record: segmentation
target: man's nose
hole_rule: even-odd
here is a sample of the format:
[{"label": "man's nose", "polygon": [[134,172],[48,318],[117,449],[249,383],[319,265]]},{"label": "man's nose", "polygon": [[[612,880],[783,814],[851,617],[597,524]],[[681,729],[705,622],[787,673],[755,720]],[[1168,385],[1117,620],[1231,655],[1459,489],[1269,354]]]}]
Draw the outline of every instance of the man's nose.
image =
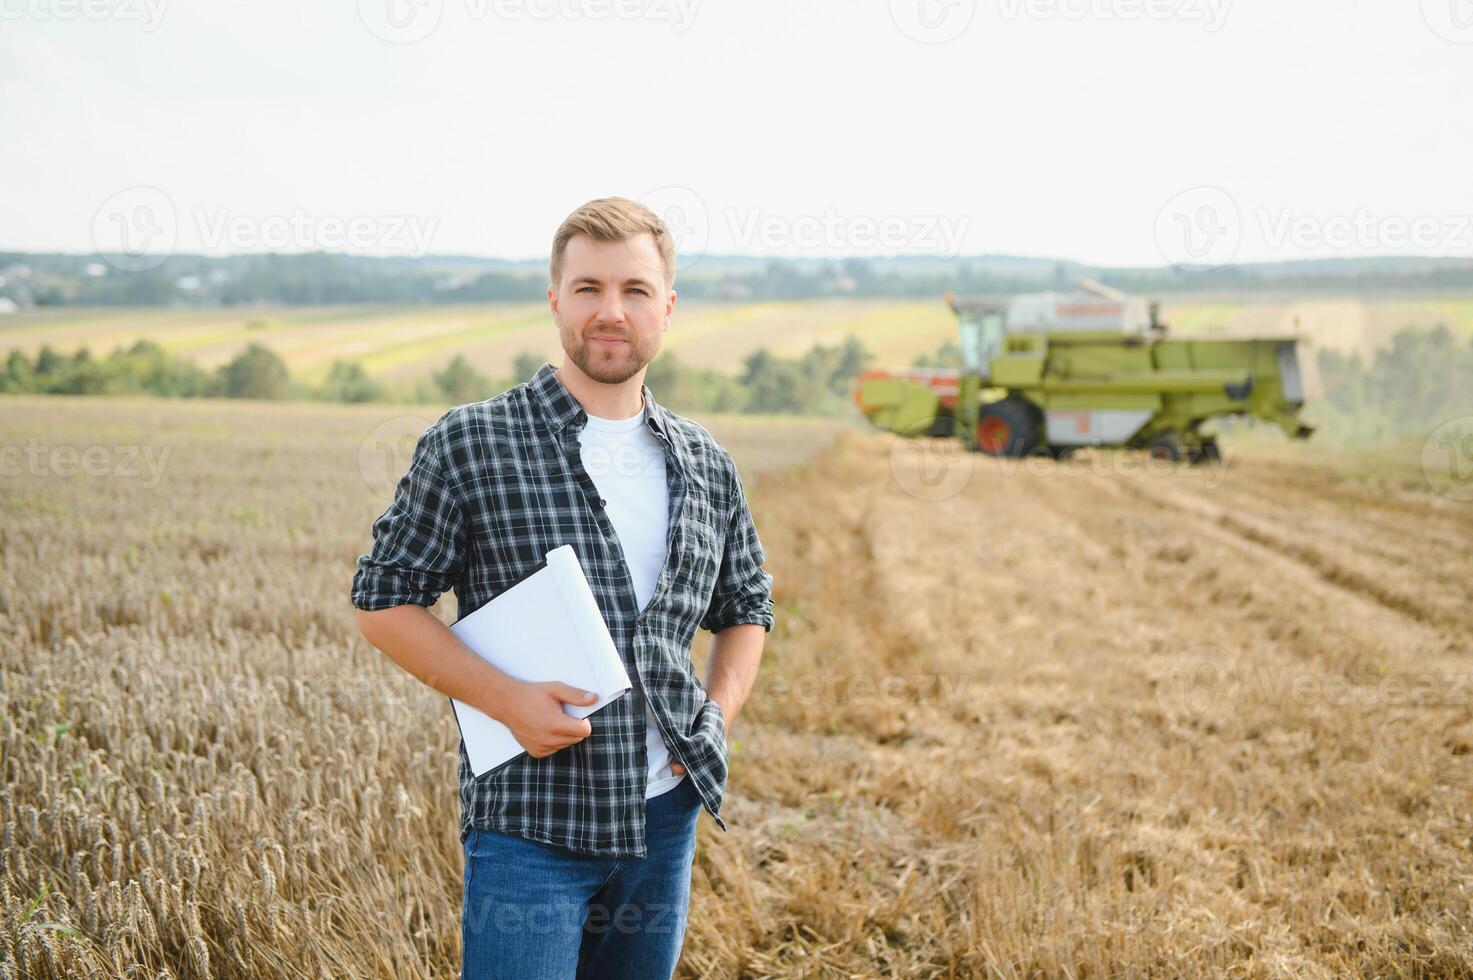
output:
[{"label": "man's nose", "polygon": [[626,320],[622,305],[622,300],[617,291],[606,291],[599,308],[599,318],[601,322],[610,323],[622,323]]}]

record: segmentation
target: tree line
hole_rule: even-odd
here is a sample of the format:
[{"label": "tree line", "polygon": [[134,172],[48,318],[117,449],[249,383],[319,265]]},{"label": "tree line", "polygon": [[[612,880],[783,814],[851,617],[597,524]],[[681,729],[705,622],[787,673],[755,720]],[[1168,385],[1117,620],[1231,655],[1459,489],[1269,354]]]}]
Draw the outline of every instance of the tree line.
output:
[{"label": "tree line", "polygon": [[1317,353],[1323,397],[1315,407],[1316,420],[1329,437],[1354,441],[1394,439],[1423,436],[1444,422],[1473,414],[1473,337],[1461,336],[1442,325],[1431,329],[1403,329],[1368,359],[1327,349]]},{"label": "tree line", "polygon": [[[0,394],[127,395],[192,398],[290,399],[344,402],[442,403],[461,404],[491,397],[533,376],[545,361],[537,354],[523,351],[514,358],[510,374],[496,378],[483,372],[460,353],[427,376],[406,381],[387,381],[371,377],[357,361],[333,361],[321,383],[309,384],[291,375],[283,359],[265,344],[253,343],[212,372],[172,355],[155,341],[142,340],[98,358],[85,347],[65,355],[46,345],[33,358],[16,349],[10,352],[0,373]],[[842,415],[852,411],[850,397],[857,376],[874,358],[855,337],[833,346],[817,345],[796,358],[779,357],[762,348],[748,356],[736,375],[684,363],[673,353],[662,353],[650,364],[645,381],[659,402],[680,413],[715,412],[822,415]]]}]

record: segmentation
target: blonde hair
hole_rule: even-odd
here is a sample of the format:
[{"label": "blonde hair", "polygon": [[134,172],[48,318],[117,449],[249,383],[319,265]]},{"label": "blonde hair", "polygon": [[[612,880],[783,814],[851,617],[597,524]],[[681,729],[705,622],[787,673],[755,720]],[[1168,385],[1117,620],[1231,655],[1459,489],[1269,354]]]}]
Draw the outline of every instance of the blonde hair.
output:
[{"label": "blonde hair", "polygon": [[559,286],[564,254],[568,243],[575,235],[582,234],[597,241],[610,242],[626,241],[644,233],[651,234],[662,260],[666,287],[673,285],[675,274],[675,246],[668,228],[662,219],[642,203],[621,197],[609,197],[589,201],[572,212],[560,225],[554,237],[550,263],[550,278],[555,289]]}]

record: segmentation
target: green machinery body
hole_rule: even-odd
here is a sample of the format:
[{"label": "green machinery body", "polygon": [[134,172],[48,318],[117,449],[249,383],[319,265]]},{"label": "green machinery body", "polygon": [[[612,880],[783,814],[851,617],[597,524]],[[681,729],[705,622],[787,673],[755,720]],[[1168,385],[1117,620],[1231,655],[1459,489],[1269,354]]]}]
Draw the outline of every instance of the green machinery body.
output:
[{"label": "green machinery body", "polygon": [[1312,431],[1298,417],[1305,398],[1295,337],[1176,339],[1156,319],[1156,308],[1108,291],[1087,296],[1046,294],[1021,300],[950,303],[958,315],[965,368],[867,372],[860,377],[854,400],[874,425],[907,436],[959,436],[975,450],[1012,457],[1044,452],[1058,456],[1083,446],[1139,447],[1166,458],[1197,461],[1217,453],[1216,443],[1201,427],[1211,419],[1242,415],[1279,425],[1287,434],[1302,438]]}]

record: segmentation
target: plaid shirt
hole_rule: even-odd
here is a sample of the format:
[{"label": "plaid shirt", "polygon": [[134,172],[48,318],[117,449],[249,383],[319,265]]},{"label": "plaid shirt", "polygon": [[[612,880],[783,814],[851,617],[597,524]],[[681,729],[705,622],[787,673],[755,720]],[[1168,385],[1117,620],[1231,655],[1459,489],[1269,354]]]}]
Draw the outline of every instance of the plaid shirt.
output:
[{"label": "plaid shirt", "polygon": [[[423,433],[390,507],[374,522],[372,552],[359,558],[350,596],[357,609],[376,610],[404,604],[432,605],[446,588],[454,588],[463,617],[505,589],[558,545],[572,544],[633,684],[645,693],[664,738],[718,825],[727,772],[724,717],[693,671],[689,653],[698,626],[714,633],[739,623],[772,626],[771,576],[762,570],[765,559],[732,458],[703,427],[656,404],[647,385],[641,387],[649,425],[664,446],[670,492],[667,558],[651,600],[640,610],[620,545],[594,483],[582,465],[578,435],[588,416],[546,363],[531,380],[489,400],[453,408]],[[525,755],[476,779],[460,746],[461,838],[473,827],[504,832],[601,856],[645,857],[646,719],[633,692],[591,715],[592,733],[582,741],[540,759]]]}]

